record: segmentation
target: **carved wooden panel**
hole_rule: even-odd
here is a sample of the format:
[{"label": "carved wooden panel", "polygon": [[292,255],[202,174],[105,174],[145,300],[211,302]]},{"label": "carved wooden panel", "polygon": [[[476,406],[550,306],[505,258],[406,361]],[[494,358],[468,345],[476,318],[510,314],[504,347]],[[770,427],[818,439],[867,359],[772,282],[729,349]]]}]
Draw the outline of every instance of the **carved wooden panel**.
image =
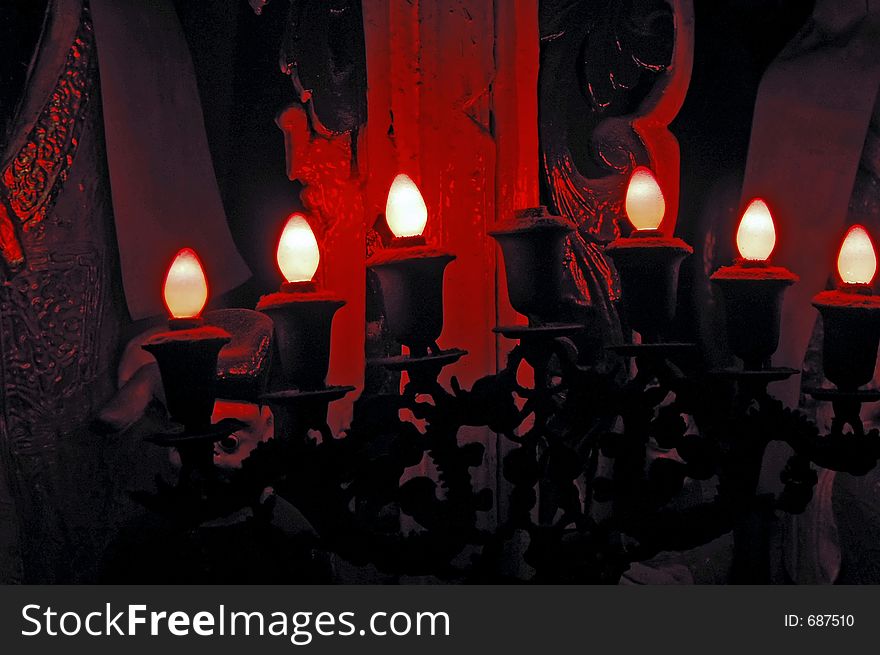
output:
[{"label": "carved wooden panel", "polygon": [[679,197],[679,151],[677,141],[667,128],[683,103],[690,77],[693,49],[693,14],[690,0],[601,0],[593,2],[574,0],[541,0],[541,70],[539,86],[542,163],[547,196],[558,210],[576,220],[583,232],[600,241],[609,241],[629,229],[620,223],[627,174],[636,164],[652,167],[664,192],[668,210],[662,229],[670,235],[674,229]]},{"label": "carved wooden panel", "polygon": [[571,295],[576,305],[595,319],[595,331],[605,341],[619,341],[622,336],[614,305],[620,294],[615,271],[602,252],[602,244],[630,231],[622,205],[629,173],[637,164],[652,167],[665,194],[667,212],[660,230],[672,235],[678,212],[680,162],[678,144],[668,127],[683,102],[690,78],[693,49],[693,14],[690,0],[541,0],[541,66],[539,82],[539,110],[543,195],[546,203],[578,224],[578,231],[569,239],[567,263]]},{"label": "carved wooden panel", "polygon": [[[487,232],[514,209],[538,204],[540,183],[552,205],[581,223],[585,236],[596,242],[615,236],[627,170],[635,164],[651,164],[665,188],[670,217],[663,229],[672,232],[678,199],[678,149],[667,127],[683,99],[689,76],[692,36],[690,4],[685,0],[630,0],[624,3],[521,0],[488,3],[475,0],[335,2],[293,2],[290,26],[302,35],[288,37],[282,64],[292,76],[297,99],[278,119],[286,139],[288,176],[305,184],[301,195],[323,248],[322,282],[348,301],[335,322],[330,381],[361,384],[364,367],[365,275],[366,252],[381,243],[382,215],[389,186],[397,172],[407,172],[419,185],[429,210],[427,239],[458,255],[447,273],[445,323],[440,346],[465,348],[470,354],[446,371],[467,385],[496,368],[510,342],[498,341],[491,331],[496,324],[523,321],[509,306],[500,259]],[[362,12],[365,45],[361,61],[358,39],[326,40],[326,34],[305,28],[310,10],[320,25],[334,23],[343,34],[354,29],[353,17]],[[488,459],[480,475],[496,483],[497,444],[489,434],[471,435],[487,444]],[[366,71],[366,113],[360,103],[359,61]],[[585,270],[604,261],[599,255],[580,264]],[[332,426],[345,426],[350,412],[342,411]],[[366,338],[381,338],[374,322]],[[337,81],[354,80],[343,92]]]}]

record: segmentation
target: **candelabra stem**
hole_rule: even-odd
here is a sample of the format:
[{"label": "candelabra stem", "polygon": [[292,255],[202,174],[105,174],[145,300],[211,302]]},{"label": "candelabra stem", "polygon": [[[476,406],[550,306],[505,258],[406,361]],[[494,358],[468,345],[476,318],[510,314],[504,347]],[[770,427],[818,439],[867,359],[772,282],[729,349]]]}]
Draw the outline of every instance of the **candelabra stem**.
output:
[{"label": "candelabra stem", "polygon": [[774,520],[771,496],[753,498],[752,508],[738,517],[734,525],[733,533],[734,549],[733,562],[731,567],[730,582],[736,584],[769,584],[772,580],[770,559],[771,541]]},{"label": "candelabra stem", "polygon": [[739,380],[737,393],[734,399],[734,413],[742,419],[726,427],[722,438],[726,443],[727,457],[719,473],[719,484],[723,501],[730,509],[732,521],[734,549],[731,573],[731,580],[739,583],[768,584],[771,578],[769,552],[771,531],[774,518],[774,495],[759,493],[759,485],[766,449],[772,438],[763,431],[764,425],[755,426],[747,417],[754,403],[762,404],[769,399],[767,388],[768,380],[761,376],[743,373]]},{"label": "candelabra stem", "polygon": [[200,442],[184,445],[180,445],[176,447],[181,459],[181,468],[179,474],[179,479],[183,485],[197,485],[201,481],[212,477],[215,471],[214,464],[214,444],[210,442]]},{"label": "candelabra stem", "polygon": [[344,397],[355,388],[351,386],[328,386],[320,389],[310,390],[287,389],[262,395],[261,400],[271,406],[276,419],[275,428],[276,437],[280,440],[302,440],[313,430],[320,434],[322,439],[326,440],[334,438],[327,422],[328,404]]}]

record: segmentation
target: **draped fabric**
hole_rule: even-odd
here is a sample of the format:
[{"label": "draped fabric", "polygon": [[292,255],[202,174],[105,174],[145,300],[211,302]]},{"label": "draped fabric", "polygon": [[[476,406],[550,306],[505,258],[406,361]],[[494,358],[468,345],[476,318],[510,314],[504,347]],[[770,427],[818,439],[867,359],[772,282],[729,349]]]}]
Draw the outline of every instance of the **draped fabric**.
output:
[{"label": "draped fabric", "polygon": [[[774,262],[788,267],[801,277],[801,282],[788,291],[782,321],[783,338],[776,359],[780,365],[801,367],[815,320],[815,311],[810,304],[811,296],[823,289],[830,276],[847,219],[848,208],[880,81],[880,3],[876,0],[818,0],[813,16],[771,65],[762,80],[756,103],[742,197],[743,206],[755,195],[766,199],[775,217],[778,236]],[[791,404],[797,403],[797,381],[787,388],[784,399]]]},{"label": "draped fabric", "polygon": [[[833,271],[836,254],[848,223],[860,222],[879,228],[877,174],[872,171],[877,139],[868,128],[876,111],[880,72],[880,0],[817,0],[813,15],[772,64],[762,79],[756,103],[742,197],[743,207],[753,196],[765,197],[775,217],[778,236],[774,262],[786,266],[801,277],[800,283],[788,290],[782,317],[782,339],[775,363],[804,369],[804,385],[822,382],[814,352],[806,353],[816,324],[816,313],[809,300],[825,287]],[[830,583],[839,577],[842,556],[832,496],[836,474],[822,470],[812,504],[802,516],[790,518],[783,540],[787,576],[801,583]],[[777,385],[774,393],[791,406],[799,402],[799,382],[797,378],[784,385]],[[784,453],[771,453],[766,475],[777,474]]]},{"label": "draped fabric", "polygon": [[104,458],[103,443],[88,431],[88,421],[115,390],[116,357],[126,313],[120,290],[101,118],[100,87],[97,74],[93,30],[88,8],[77,0],[54,0],[49,6],[45,28],[29,74],[23,101],[4,153],[0,190],[12,237],[20,258],[4,262],[0,287],[0,465],[0,581],[67,582],[92,579],[98,557],[109,535],[107,517],[114,502],[109,459]]},{"label": "draped fabric", "polygon": [[116,229],[125,294],[131,316],[135,320],[164,312],[160,289],[170,261],[180,248],[191,247],[199,253],[215,297],[243,283],[251,275],[232,241],[210,157],[192,61],[175,10],[169,0],[92,0],[103,100],[104,122]]},{"label": "draped fabric", "polygon": [[162,278],[175,250],[188,245],[199,251],[216,295],[234,287],[249,274],[232,243],[211,165],[191,61],[173,8],[165,1],[51,0],[18,108],[0,159],[0,399],[0,582],[72,582],[97,580],[101,556],[120,528],[137,514],[125,488],[153,459],[136,437],[104,440],[90,430],[90,421],[114,392],[122,334],[127,327],[126,301],[133,319],[162,312]]}]

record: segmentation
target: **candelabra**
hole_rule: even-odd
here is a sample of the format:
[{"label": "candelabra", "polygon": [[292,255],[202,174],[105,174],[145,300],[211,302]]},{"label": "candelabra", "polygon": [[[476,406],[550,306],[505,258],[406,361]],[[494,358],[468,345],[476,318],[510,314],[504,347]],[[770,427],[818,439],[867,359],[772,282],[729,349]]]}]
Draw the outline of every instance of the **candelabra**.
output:
[{"label": "candelabra", "polygon": [[330,293],[319,289],[313,279],[319,265],[320,255],[316,238],[303,214],[293,214],[288,220],[279,240],[277,262],[285,280],[279,292],[265,296],[258,302],[257,309],[271,318],[275,326],[276,362],[271,391],[260,398],[270,405],[276,417],[276,428],[281,439],[290,434],[299,435],[312,429],[316,430],[326,439],[333,438],[325,417],[329,404],[342,398],[355,388],[351,386],[328,386],[325,381],[329,368],[332,321],[336,313],[346,303]]},{"label": "candelabra", "polygon": [[[498,326],[495,331],[515,342],[503,368],[464,389],[453,376],[449,390],[437,381],[443,370],[468,354],[458,349],[441,349],[443,275],[455,257],[428,245],[422,236],[428,212],[411,178],[396,178],[385,213],[396,240],[367,263],[379,276],[390,333],[408,351],[371,363],[408,374],[401,392],[358,399],[350,428],[335,436],[326,423],[327,406],[352,388],[326,386],[332,318],[343,303],[313,283],[319,260],[317,241],[303,215],[290,218],[279,243],[278,262],[286,280],[280,292],[263,298],[256,309],[274,323],[275,355],[267,393],[257,394],[281,417],[274,438],[258,446],[237,470],[203,496],[196,518],[231,516],[247,507],[258,525],[272,525],[273,503],[293,504],[308,523],[308,547],[395,575],[432,575],[448,581],[616,582],[629,565],[661,551],[694,547],[732,531],[735,550],[731,581],[769,581],[769,525],[778,511],[801,512],[810,501],[817,477],[812,465],[863,475],[880,459],[880,432],[864,429],[858,417],[860,405],[880,399],[880,393],[862,388],[871,378],[880,340],[880,301],[869,292],[877,262],[869,236],[857,227],[845,239],[839,258],[841,289],[819,294],[814,301],[825,322],[824,366],[832,387],[810,390],[815,398],[832,402],[836,420],[825,437],[803,414],[785,407],[768,392],[768,384],[796,374],[796,370],[770,365],[780,337],[779,318],[784,289],[798,280],[790,271],[768,264],[776,236],[768,205],[760,199],[748,204],[736,238],[742,259],[712,275],[725,300],[728,344],[743,366],[715,370],[704,367],[696,345],[669,341],[668,332],[675,314],[678,268],[691,249],[682,240],[660,236],[666,204],[649,170],[635,170],[625,204],[635,232],[608,245],[606,253],[617,266],[623,288],[623,310],[641,340],[606,346],[632,365],[626,381],[585,364],[576,344],[586,325],[563,321],[564,245],[572,223],[541,208],[518,211],[492,233],[504,255],[511,304],[529,320],[526,325]],[[213,332],[163,360],[167,334],[150,347],[161,363],[170,413],[192,433],[207,426],[210,361],[226,338]],[[461,442],[462,426],[483,426],[511,444],[501,466],[506,511],[492,530],[481,517],[494,503],[492,490],[475,488],[470,469],[483,463],[483,445]],[[757,484],[768,444],[786,442],[794,451],[781,475],[781,493],[762,493]],[[675,503],[687,481],[717,481],[712,499],[685,506]],[[432,461],[436,476],[404,474],[427,459]],[[534,384],[521,384],[523,366],[532,370]],[[211,468],[202,451],[198,467]],[[657,447],[671,456],[651,457]],[[417,527],[403,530],[405,519]]]},{"label": "candelabra", "polygon": [[151,439],[155,444],[175,447],[181,458],[180,490],[205,493],[204,484],[213,478],[213,462],[214,444],[244,426],[239,420],[231,419],[211,423],[217,387],[217,363],[220,350],[231,341],[231,335],[220,327],[206,324],[200,315],[207,301],[208,293],[207,281],[200,260],[193,250],[186,248],[177,253],[167,273],[164,288],[164,298],[170,314],[169,331],[154,335],[143,346],[158,362],[169,415],[181,428],[171,432],[153,435]]}]

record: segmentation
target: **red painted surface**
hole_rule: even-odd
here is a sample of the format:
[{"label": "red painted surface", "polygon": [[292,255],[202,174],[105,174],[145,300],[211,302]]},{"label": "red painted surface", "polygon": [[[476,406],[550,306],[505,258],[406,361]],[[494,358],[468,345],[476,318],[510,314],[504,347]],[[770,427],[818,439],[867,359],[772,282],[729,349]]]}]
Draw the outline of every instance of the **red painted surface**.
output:
[{"label": "red painted surface", "polygon": [[304,109],[294,104],[278,118],[286,139],[289,177],[305,183],[302,197],[323,252],[318,275],[324,287],[341,295],[348,303],[335,320],[331,382],[360,384],[363,372],[363,338],[365,236],[383,212],[390,183],[399,172],[408,173],[419,186],[428,207],[427,242],[458,255],[447,274],[445,327],[439,343],[444,347],[461,347],[471,354],[449,370],[467,385],[496,368],[496,339],[490,329],[503,317],[506,323],[516,321],[502,288],[496,296],[496,245],[486,234],[499,219],[518,207],[538,204],[537,105],[535,94],[538,60],[537,2],[530,1],[490,4],[462,0],[438,3],[402,3],[389,1],[364,3],[368,80],[368,125],[358,134],[356,153],[348,136],[328,137],[311,134]]}]

